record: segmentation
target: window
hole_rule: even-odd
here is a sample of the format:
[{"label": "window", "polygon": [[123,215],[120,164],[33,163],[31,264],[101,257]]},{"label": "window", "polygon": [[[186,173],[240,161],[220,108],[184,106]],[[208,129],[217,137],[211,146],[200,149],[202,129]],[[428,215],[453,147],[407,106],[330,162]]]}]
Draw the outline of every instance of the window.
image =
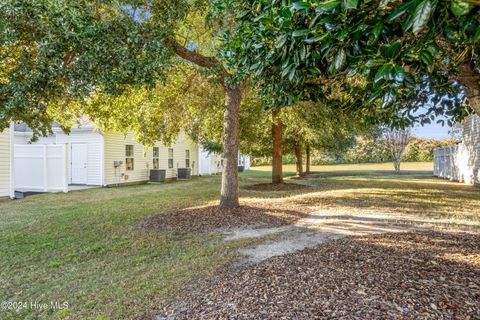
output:
[{"label": "window", "polygon": [[159,169],[159,147],[153,147],[153,169]]},{"label": "window", "polygon": [[130,171],[134,170],[134,146],[132,145],[126,145],[125,148],[125,155],[126,159],[125,162],[126,166],[126,170]]},{"label": "window", "polygon": [[171,148],[169,148],[168,151],[168,168],[170,168],[170,169],[174,167],[174,161],[173,156],[174,150]]},{"label": "window", "polygon": [[185,150],[185,168],[190,168],[190,150]]}]

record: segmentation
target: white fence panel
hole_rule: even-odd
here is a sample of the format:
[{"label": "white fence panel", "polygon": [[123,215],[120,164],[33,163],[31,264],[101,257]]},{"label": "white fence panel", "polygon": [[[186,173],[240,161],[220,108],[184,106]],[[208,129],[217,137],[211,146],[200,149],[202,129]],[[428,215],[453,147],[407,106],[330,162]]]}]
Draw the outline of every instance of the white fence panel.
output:
[{"label": "white fence panel", "polygon": [[59,191],[68,192],[67,171],[67,154],[66,145],[26,145],[16,144],[14,147],[14,182],[15,190],[20,191],[41,191],[46,192]]}]

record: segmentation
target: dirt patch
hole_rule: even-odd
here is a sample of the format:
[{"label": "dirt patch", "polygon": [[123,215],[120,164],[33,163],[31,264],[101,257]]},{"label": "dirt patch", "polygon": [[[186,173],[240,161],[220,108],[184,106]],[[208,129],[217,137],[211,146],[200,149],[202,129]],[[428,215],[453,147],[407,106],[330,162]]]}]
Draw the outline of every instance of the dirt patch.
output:
[{"label": "dirt patch", "polygon": [[443,319],[447,318],[470,319],[480,318],[480,235],[467,233],[431,232],[398,233],[346,238],[329,242],[297,253],[269,259],[257,265],[234,272],[226,272],[214,279],[205,282],[188,296],[166,307],[164,313],[156,319],[324,319],[377,319],[381,318],[396,319],[416,318],[429,319]]},{"label": "dirt patch", "polygon": [[151,230],[168,231],[173,231],[185,233],[205,233],[219,231],[226,231],[246,226],[262,228],[263,227],[275,227],[292,224],[302,218],[307,216],[307,212],[299,211],[294,208],[289,208],[284,206],[280,208],[269,206],[267,202],[246,205],[232,209],[221,208],[218,206],[205,206],[173,210],[158,214],[148,218],[141,223],[141,227]]},{"label": "dirt patch", "polygon": [[289,191],[302,190],[311,188],[312,187],[306,185],[293,183],[280,183],[276,184],[270,183],[262,183],[260,184],[256,184],[244,187],[248,190],[263,191]]},{"label": "dirt patch", "polygon": [[309,174],[303,174],[305,175],[291,177],[290,179],[301,180],[315,179],[324,178],[321,174],[317,173],[313,173]]}]

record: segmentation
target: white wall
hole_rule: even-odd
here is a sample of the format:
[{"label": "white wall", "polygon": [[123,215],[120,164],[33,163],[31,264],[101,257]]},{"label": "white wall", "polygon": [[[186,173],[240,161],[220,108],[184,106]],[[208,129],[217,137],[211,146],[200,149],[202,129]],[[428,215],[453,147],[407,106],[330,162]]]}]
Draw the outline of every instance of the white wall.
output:
[{"label": "white wall", "polygon": [[463,140],[461,144],[434,149],[434,175],[440,177],[462,182],[469,184],[480,184],[480,116],[472,115],[465,120],[463,124]]},{"label": "white wall", "polygon": [[206,175],[217,174],[222,172],[222,168],[221,164],[222,156],[216,153],[211,152],[204,150],[201,145],[198,152],[199,162],[199,170],[200,168],[199,175]]},{"label": "white wall", "polygon": [[14,170],[15,190],[20,191],[45,191],[43,192],[59,191],[68,192],[67,169],[67,158],[66,145],[26,144],[17,144],[14,148]]},{"label": "white wall", "polygon": [[[72,129],[71,133],[68,135],[62,132],[56,132],[56,144],[67,144],[68,156],[71,160],[71,143],[83,143],[87,144],[87,185],[99,186],[103,184],[103,144],[104,140],[103,135],[94,130]],[[68,161],[68,180],[71,184],[71,172],[70,161]]]},{"label": "white wall", "polygon": [[[93,128],[72,128],[69,136],[59,129],[52,135],[45,137],[40,137],[32,144],[37,145],[58,144],[60,145],[67,144],[68,156],[68,178],[67,182],[71,183],[71,169],[70,165],[71,153],[71,143],[83,143],[87,144],[87,185],[98,186],[103,185],[103,135],[98,132]],[[26,144],[30,143],[31,133],[27,132],[15,132],[15,144]]]},{"label": "white wall", "polygon": [[[32,136],[32,132],[14,132],[14,144],[31,144],[30,140]],[[48,144],[55,144],[56,140],[55,135],[49,135],[51,136],[43,137],[38,137],[38,140],[32,143],[33,144],[41,145]]]}]

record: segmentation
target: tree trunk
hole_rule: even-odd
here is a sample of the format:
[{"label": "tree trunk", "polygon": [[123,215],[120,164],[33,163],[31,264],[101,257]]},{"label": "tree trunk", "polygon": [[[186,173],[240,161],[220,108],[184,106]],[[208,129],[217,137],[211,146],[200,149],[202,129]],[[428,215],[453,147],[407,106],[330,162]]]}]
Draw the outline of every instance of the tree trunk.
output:
[{"label": "tree trunk", "polygon": [[480,74],[475,72],[473,64],[468,62],[461,66],[460,70],[460,74],[458,80],[461,82],[465,89],[465,93],[471,107],[475,112],[476,114],[480,116]]},{"label": "tree trunk", "polygon": [[396,160],[396,158],[393,162],[395,171],[395,173],[400,173],[400,168],[401,162],[400,160]]},{"label": "tree trunk", "polygon": [[239,128],[239,115],[242,91],[239,86],[231,88],[225,87],[224,127],[223,145],[224,151],[224,162],[222,178],[221,194],[220,207],[227,208],[234,208],[239,206],[238,174]]},{"label": "tree trunk", "polygon": [[296,163],[296,174],[299,176],[303,176],[304,172],[303,171],[303,162],[302,151],[302,147],[300,142],[295,142],[294,149],[295,149]]},{"label": "tree trunk", "polygon": [[310,169],[311,163],[310,164],[311,156],[311,150],[309,145],[307,145],[306,148],[306,173],[308,174],[310,173]]},{"label": "tree trunk", "polygon": [[272,183],[283,183],[283,172],[282,149],[282,123],[280,117],[280,109],[273,109],[272,112],[272,139],[273,143],[272,158]]}]

